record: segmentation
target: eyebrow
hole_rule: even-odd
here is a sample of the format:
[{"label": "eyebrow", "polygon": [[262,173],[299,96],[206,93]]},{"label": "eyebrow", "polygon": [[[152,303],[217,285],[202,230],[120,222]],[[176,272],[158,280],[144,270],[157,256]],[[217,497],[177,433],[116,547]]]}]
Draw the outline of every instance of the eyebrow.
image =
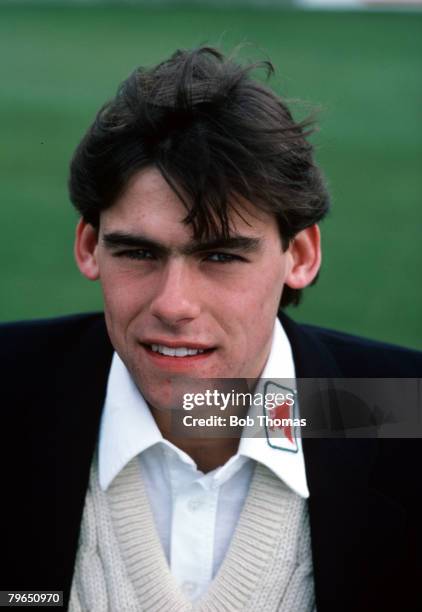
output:
[{"label": "eyebrow", "polygon": [[203,241],[195,241],[180,248],[174,249],[170,248],[162,244],[143,235],[120,232],[112,232],[104,235],[102,239],[106,248],[112,249],[125,247],[149,249],[160,255],[164,256],[168,255],[175,250],[184,255],[192,255],[208,251],[219,249],[241,250],[242,252],[249,253],[258,251],[262,242],[260,238],[238,235],[230,236],[226,238],[218,237]]}]

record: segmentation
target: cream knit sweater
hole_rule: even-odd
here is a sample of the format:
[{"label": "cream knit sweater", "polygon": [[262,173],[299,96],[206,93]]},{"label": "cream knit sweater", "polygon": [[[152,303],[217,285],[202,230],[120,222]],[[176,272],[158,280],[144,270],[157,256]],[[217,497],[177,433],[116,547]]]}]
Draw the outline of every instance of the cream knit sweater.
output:
[{"label": "cream knit sweater", "polygon": [[226,558],[207,592],[195,602],[190,602],[183,594],[170,571],[155,526],[137,458],[128,463],[105,492],[101,490],[98,480],[97,461],[96,456],[93,462],[82,522],[79,545],[69,607],[70,612],[226,612],[243,611],[315,612],[314,592],[307,507],[306,501],[290,490],[264,466],[257,464],[246,500]]}]

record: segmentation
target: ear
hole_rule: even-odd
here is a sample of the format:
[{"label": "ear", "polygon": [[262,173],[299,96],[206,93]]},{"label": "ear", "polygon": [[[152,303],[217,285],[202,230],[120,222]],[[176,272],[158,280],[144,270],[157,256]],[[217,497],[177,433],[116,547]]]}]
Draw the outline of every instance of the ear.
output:
[{"label": "ear", "polygon": [[291,268],[284,282],[292,289],[300,289],[309,285],[315,278],[319,270],[321,263],[320,233],[319,228],[316,224],[299,232],[291,242],[288,250],[291,256]]},{"label": "ear", "polygon": [[84,276],[90,280],[97,280],[99,277],[99,268],[97,258],[98,230],[93,226],[82,219],[77,223],[74,247],[74,254],[79,270]]}]

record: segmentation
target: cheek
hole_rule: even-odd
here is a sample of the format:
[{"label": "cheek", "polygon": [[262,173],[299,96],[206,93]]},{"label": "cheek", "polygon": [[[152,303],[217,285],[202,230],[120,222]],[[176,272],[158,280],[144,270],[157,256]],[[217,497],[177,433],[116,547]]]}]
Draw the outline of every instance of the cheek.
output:
[{"label": "cheek", "polygon": [[281,297],[285,268],[284,261],[274,262],[274,256],[271,261],[268,257],[263,264],[253,269],[248,269],[247,274],[235,276],[224,292],[220,292],[217,298],[212,300],[212,304],[219,312],[219,319],[226,322],[226,324],[236,325],[239,329],[239,333],[249,336],[257,324],[261,327],[265,325],[272,326],[277,313]]},{"label": "cheek", "polygon": [[108,270],[101,275],[101,280],[104,302],[104,309],[108,323],[115,333],[119,330],[126,329],[130,323],[142,309],[145,301],[143,297],[145,293],[139,286],[139,282],[131,275],[114,274],[112,270]]},{"label": "cheek", "polygon": [[250,287],[252,307],[256,321],[264,322],[268,317],[273,319],[276,315],[281,297],[283,284],[283,267],[281,264],[277,267],[269,267],[262,269],[261,273],[256,276],[254,280],[253,286]]},{"label": "cheek", "polygon": [[278,311],[278,309],[281,297],[283,284],[280,275],[276,275],[274,278],[270,279],[267,278],[261,292],[260,299],[260,307],[263,313],[274,313]]},{"label": "cheek", "polygon": [[257,277],[254,283],[249,283],[243,287],[234,300],[221,301],[221,320],[223,320],[226,331],[231,337],[230,345],[232,352],[240,352],[244,356],[261,351],[262,345],[266,345],[272,335],[275,319],[277,315],[282,290],[280,276],[276,274],[269,276],[262,274]]}]

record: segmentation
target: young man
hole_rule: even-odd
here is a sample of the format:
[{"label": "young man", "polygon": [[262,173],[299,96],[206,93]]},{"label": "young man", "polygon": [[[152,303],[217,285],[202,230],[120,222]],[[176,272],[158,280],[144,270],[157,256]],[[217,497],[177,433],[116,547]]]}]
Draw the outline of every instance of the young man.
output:
[{"label": "young man", "polygon": [[[2,333],[7,358],[6,405],[26,415],[15,424],[16,459],[23,459],[22,468],[13,467],[11,511],[4,522],[13,543],[4,589],[60,589],[70,610],[273,610],[300,611],[416,609],[418,598],[421,488],[409,469],[419,460],[418,440],[295,438],[290,430],[284,432],[292,448],[266,433],[264,437],[184,436],[175,428],[171,410],[200,380],[248,380],[257,389],[261,380],[421,377],[422,359],[418,353],[292,322],[281,309],[300,300],[300,291],[316,279],[321,261],[318,223],[328,211],[328,197],[306,136],[307,125],[295,123],[284,103],[264,85],[252,79],[250,71],[211,48],[205,48],[179,53],[150,70],[138,69],[121,86],[115,98],[101,109],[71,160],[70,196],[81,216],[76,231],[75,255],[80,271],[90,280],[100,280],[104,295],[104,315],[81,315],[53,321],[6,326]],[[298,383],[299,415],[319,418],[326,407],[321,392],[308,397]],[[342,414],[344,398],[333,407]]]}]

